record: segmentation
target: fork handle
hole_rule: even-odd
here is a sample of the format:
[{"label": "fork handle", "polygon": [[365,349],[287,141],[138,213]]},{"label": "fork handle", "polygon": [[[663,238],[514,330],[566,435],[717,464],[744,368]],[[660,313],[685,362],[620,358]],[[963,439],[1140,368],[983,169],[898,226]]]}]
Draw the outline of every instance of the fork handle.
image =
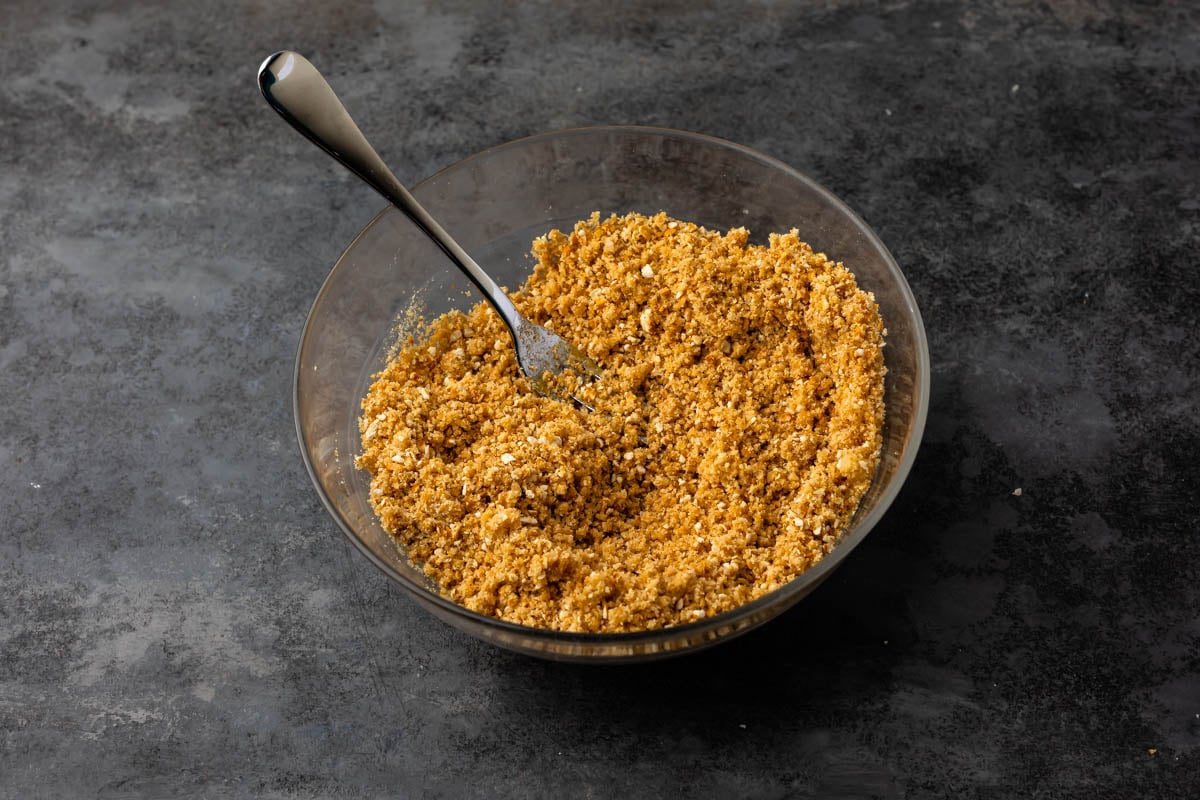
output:
[{"label": "fork handle", "polygon": [[292,126],[378,192],[430,237],[451,260],[466,275],[498,312],[515,338],[523,321],[509,297],[477,263],[418,202],[389,169],[349,115],[337,95],[317,69],[303,56],[292,51],[280,51],[267,58],[258,71],[258,82],[266,101]]}]

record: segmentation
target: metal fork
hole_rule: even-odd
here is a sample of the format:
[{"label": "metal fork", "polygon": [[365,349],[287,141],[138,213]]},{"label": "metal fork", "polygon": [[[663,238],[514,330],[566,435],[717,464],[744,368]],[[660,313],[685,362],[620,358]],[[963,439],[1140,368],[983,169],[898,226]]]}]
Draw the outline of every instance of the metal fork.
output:
[{"label": "metal fork", "polygon": [[291,125],[387,199],[432,240],[471,281],[502,318],[513,339],[519,369],[539,394],[561,400],[569,399],[589,411],[592,407],[569,393],[570,385],[560,379],[569,372],[579,380],[589,381],[600,377],[600,368],[589,356],[554,332],[531,321],[519,313],[505,292],[417,201],[400,181],[394,176],[348,114],[340,100],[319,71],[299,53],[282,51],[268,57],[259,69],[258,82],[266,101]]}]

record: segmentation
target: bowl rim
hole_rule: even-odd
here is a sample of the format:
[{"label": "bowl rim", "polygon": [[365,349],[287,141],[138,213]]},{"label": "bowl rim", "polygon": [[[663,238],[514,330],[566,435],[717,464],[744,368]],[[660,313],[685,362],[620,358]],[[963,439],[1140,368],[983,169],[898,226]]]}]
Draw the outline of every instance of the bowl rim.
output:
[{"label": "bowl rim", "polygon": [[[293,413],[297,437],[305,467],[324,507],[357,549],[390,578],[421,601],[431,603],[450,614],[508,634],[538,638],[552,637],[562,643],[635,645],[643,640],[654,641],[666,635],[697,634],[726,626],[740,627],[735,623],[744,618],[756,619],[757,613],[775,604],[781,596],[797,595],[796,600],[803,598],[802,590],[819,585],[875,527],[893,503],[907,479],[922,441],[928,410],[931,375],[928,339],[919,307],[903,272],[884,243],[856,212],[824,186],[788,164],[752,148],[711,135],[657,126],[631,125],[598,125],[563,128],[526,136],[488,147],[442,168],[410,187],[414,194],[443,175],[503,150],[552,139],[608,133],[643,135],[687,139],[738,152],[802,182],[845,215],[880,252],[898,280],[899,291],[915,322],[917,371],[914,390],[917,405],[907,447],[897,467],[895,476],[870,512],[849,535],[839,539],[834,548],[843,552],[836,558],[826,557],[778,588],[751,601],[717,615],[670,627],[623,632],[583,632],[533,627],[481,614],[420,586],[378,557],[357,535],[330,500],[311,461],[300,419],[301,357],[312,328],[313,313],[325,295],[336,272],[361,239],[386,216],[398,212],[389,205],[373,217],[342,251],[325,277],[309,309],[297,347],[293,375]],[[699,648],[686,646],[681,652]],[[780,603],[781,610],[792,603]]]}]

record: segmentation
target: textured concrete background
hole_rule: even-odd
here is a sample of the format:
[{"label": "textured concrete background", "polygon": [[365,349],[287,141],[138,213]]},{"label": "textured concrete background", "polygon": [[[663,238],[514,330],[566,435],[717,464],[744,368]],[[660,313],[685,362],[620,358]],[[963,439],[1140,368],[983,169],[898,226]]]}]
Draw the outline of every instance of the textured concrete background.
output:
[{"label": "textured concrete background", "polygon": [[[986,3],[546,3],[112,2],[7,0],[0,15],[0,797],[336,796],[1193,797],[1200,782],[1200,468],[1197,254],[1200,243],[1200,15],[1195,4],[1068,0]],[[759,632],[695,657],[646,666],[596,669],[543,663],[482,646],[428,618],[351,548],[318,503],[293,442],[291,364],[308,305],[339,252],[382,203],[284,125],[259,99],[253,77],[262,57],[284,46],[304,51],[330,76],[401,177],[411,182],[489,145],[548,129],[593,123],[646,123],[702,131],[756,147],[809,173],[849,201],[884,238],[908,273],[929,327],[935,375],[927,439],[907,487],[885,522],[814,597]]]}]

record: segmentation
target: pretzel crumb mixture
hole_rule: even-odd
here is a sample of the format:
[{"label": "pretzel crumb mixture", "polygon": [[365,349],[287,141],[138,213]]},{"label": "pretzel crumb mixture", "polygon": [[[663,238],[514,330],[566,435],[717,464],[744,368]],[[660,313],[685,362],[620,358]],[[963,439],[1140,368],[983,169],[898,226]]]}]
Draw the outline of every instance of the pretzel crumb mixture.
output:
[{"label": "pretzel crumb mixture", "polygon": [[596,411],[537,395],[518,371],[511,339],[499,317],[483,303],[436,319],[419,338],[410,338],[378,375],[362,404],[360,466],[371,474],[371,501],[384,527],[451,599],[470,609],[520,624],[570,631],[624,632],[680,625],[727,611],[784,585],[827,555],[856,511],[879,459],[884,411],[884,328],[872,295],[859,289],[851,272],[802,243],[796,231],[771,235],[768,246],[750,245],[745,228],[723,234],[659,214],[582,220],[569,234],[554,230],[532,243],[537,267],[513,300],[527,317],[558,332],[603,366],[603,379],[579,388]]}]

